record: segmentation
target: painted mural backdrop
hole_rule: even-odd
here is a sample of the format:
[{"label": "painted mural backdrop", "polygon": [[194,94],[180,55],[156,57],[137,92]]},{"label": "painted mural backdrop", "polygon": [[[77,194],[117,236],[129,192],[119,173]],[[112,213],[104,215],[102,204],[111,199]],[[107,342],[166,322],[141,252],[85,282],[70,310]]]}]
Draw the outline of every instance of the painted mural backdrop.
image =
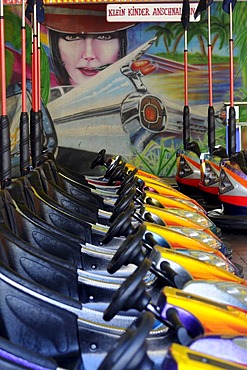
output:
[{"label": "painted mural backdrop", "polygon": [[[184,102],[184,74],[183,70],[184,32],[181,22],[173,23],[110,23],[106,21],[104,4],[85,5],[45,6],[45,23],[41,27],[41,65],[42,95],[44,106],[44,128],[49,139],[48,146],[60,160],[77,169],[88,170],[90,161],[104,147],[109,155],[121,154],[125,159],[132,162],[142,168],[162,176],[172,176],[175,170],[175,151],[182,146],[182,114]],[[207,65],[207,20],[205,11],[198,23],[190,23],[188,34],[188,76],[191,135],[198,143],[202,151],[207,149],[207,126],[208,88]],[[223,106],[229,99],[229,15],[222,11],[221,2],[212,3],[211,22],[213,65],[213,97],[217,120],[217,144],[225,144],[225,119]],[[5,33],[7,66],[8,102],[11,125],[12,150],[18,150],[18,124],[21,99],[13,93],[20,89],[21,69],[20,6],[5,6]],[[235,49],[234,93],[236,101],[247,101],[246,39],[247,35],[246,23],[247,21],[246,2],[238,2],[233,13],[233,34]],[[30,78],[31,48],[31,29],[27,24],[27,62],[28,78]],[[247,122],[247,109],[240,107],[240,121]]]}]

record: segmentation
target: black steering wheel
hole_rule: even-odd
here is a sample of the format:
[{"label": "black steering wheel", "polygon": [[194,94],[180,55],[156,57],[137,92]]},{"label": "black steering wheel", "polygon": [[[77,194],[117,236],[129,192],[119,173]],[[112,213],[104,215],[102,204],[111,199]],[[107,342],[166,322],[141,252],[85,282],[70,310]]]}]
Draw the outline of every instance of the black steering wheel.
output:
[{"label": "black steering wheel", "polygon": [[146,290],[146,287],[143,279],[146,274],[149,270],[151,266],[152,262],[145,258],[141,265],[136,269],[134,273],[127,278],[122,284],[121,286],[114,294],[111,302],[104,312],[103,317],[105,321],[109,321],[120,311],[126,311],[130,309],[135,309],[141,311],[147,306],[151,299]]},{"label": "black steering wheel", "polygon": [[114,255],[107,268],[107,271],[111,274],[115,273],[118,269],[119,270],[124,264],[125,266],[131,263],[138,266],[142,263],[145,258],[145,254],[142,250],[142,239],[146,229],[145,225],[141,224],[138,228],[134,230],[134,233],[131,233],[121,245],[120,247]]},{"label": "black steering wheel", "polygon": [[104,149],[102,149],[97,155],[93,161],[92,162],[90,166],[91,169],[95,168],[95,167],[100,165],[102,166],[106,166],[106,163],[104,157],[106,153],[106,150]]},{"label": "black steering wheel", "polygon": [[116,158],[112,160],[112,161],[108,167],[106,171],[105,175],[106,179],[107,177],[108,179],[111,174],[113,170],[114,171],[117,166],[122,162],[122,160],[121,156],[117,155],[119,156],[116,156]]},{"label": "black steering wheel", "polygon": [[133,188],[137,189],[137,185],[138,179],[137,177],[134,177],[131,182],[128,183],[123,186],[121,185],[119,189],[117,190],[117,194],[120,198],[123,195],[125,195]]},{"label": "black steering wheel", "polygon": [[131,183],[133,180],[138,171],[138,169],[136,168],[131,171],[129,171],[125,178],[123,180],[121,184],[121,187],[123,187],[129,183]]},{"label": "black steering wheel", "polygon": [[122,181],[123,175],[124,177],[125,163],[123,162],[119,164],[118,164],[113,171],[112,170],[110,174],[103,176],[108,179],[108,183],[111,184],[115,181]]},{"label": "black steering wheel", "polygon": [[117,344],[116,348],[109,352],[101,364],[98,370],[131,370],[135,369],[144,370],[154,370],[154,364],[147,355],[147,348],[146,339],[149,333],[153,326],[154,322],[154,317],[150,312],[145,312],[133,322],[129,328],[125,332],[121,337]]},{"label": "black steering wheel", "polygon": [[116,202],[115,207],[112,214],[109,219],[110,222],[113,222],[118,215],[126,210],[131,202],[133,202],[134,197],[136,193],[136,191],[133,187],[128,194],[127,194],[120,198],[118,202]]},{"label": "black steering wheel", "polygon": [[123,212],[119,214],[106,233],[102,241],[103,244],[106,244],[110,242],[114,237],[125,236],[130,234],[133,229],[132,225],[131,224],[131,217],[134,213],[135,208],[134,204],[130,204],[128,208]]}]

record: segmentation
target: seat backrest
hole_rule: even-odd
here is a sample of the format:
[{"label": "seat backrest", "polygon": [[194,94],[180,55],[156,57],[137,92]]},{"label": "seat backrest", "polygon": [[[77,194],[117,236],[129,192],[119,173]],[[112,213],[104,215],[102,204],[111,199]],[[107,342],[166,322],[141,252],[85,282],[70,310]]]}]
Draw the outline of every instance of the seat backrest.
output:
[{"label": "seat backrest", "polygon": [[221,146],[217,146],[219,147],[215,147],[212,153],[212,155],[217,156],[221,158],[227,158],[228,156],[225,148]]},{"label": "seat backrest", "polygon": [[[71,305],[79,309],[80,304],[73,300],[54,293],[44,288],[29,282],[13,272],[0,262],[0,288],[1,292],[0,307],[0,335],[11,342],[27,349],[45,356],[54,358],[60,366],[65,368],[69,362],[77,362],[81,360],[78,338],[77,315],[56,305],[49,303],[38,297],[47,296],[53,299],[59,299],[62,303]],[[35,290],[36,296],[29,294],[30,290]]]},{"label": "seat backrest", "polygon": [[88,197],[89,199],[83,201],[75,198],[71,195],[65,191],[55,183],[53,178],[51,175],[51,171],[48,163],[45,163],[40,166],[36,168],[39,172],[41,181],[42,181],[44,191],[53,199],[64,207],[64,209],[76,214],[87,217],[88,222],[94,223],[98,222],[98,207],[90,203],[90,196]]},{"label": "seat backrest", "polygon": [[0,368],[5,370],[28,370],[26,369],[35,370],[55,370],[58,366],[57,362],[50,357],[43,356],[36,352],[29,351],[25,348],[11,342],[0,336]]},{"label": "seat backrest", "polygon": [[201,152],[201,151],[197,142],[195,141],[191,141],[188,145],[186,149],[187,150],[189,150],[193,152],[200,158]]},{"label": "seat backrest", "polygon": [[18,206],[22,212],[18,211],[8,191],[3,189],[0,193],[0,222],[3,224],[16,235],[37,248],[45,251],[55,256],[74,263],[78,268],[82,268],[81,253],[81,249],[80,245],[77,241],[77,238],[73,238],[73,235],[59,232],[52,226],[48,224],[28,209],[24,203],[24,205],[20,204]]},{"label": "seat backrest", "polygon": [[0,260],[20,275],[32,281],[57,292],[75,299],[79,299],[78,290],[78,280],[77,269],[75,265],[71,265],[71,268],[67,268],[60,263],[56,263],[55,258],[48,254],[31,247],[28,244],[20,246],[21,243],[17,243],[7,238],[0,232]]},{"label": "seat backrest", "polygon": [[[80,219],[78,219],[67,211],[60,205],[51,198],[43,191],[42,186],[40,182],[40,177],[39,172],[35,170],[28,173],[27,178],[31,185],[35,190],[34,196],[35,200],[36,209],[37,214],[47,222],[63,230],[79,237],[84,240],[80,242],[87,242],[91,243],[92,241],[91,219],[87,219],[87,217],[82,215]],[[25,191],[31,192],[32,190],[29,186],[24,186]]]},{"label": "seat backrest", "polygon": [[230,162],[233,164],[237,164],[244,173],[247,174],[247,160],[246,151],[242,150],[238,152],[233,154],[230,158]]}]

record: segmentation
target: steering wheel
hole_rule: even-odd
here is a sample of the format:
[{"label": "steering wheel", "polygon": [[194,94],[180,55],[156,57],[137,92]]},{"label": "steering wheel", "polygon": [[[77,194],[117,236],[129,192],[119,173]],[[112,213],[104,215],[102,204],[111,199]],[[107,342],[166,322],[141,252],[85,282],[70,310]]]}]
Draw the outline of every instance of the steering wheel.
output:
[{"label": "steering wheel", "polygon": [[137,186],[138,178],[136,177],[135,176],[132,180],[132,182],[129,182],[123,186],[122,183],[119,189],[117,190],[117,194],[118,196],[125,195],[126,195],[127,192],[131,190],[129,189],[135,188],[136,190]]},{"label": "steering wheel", "polygon": [[106,244],[110,242],[114,237],[121,236],[128,235],[133,229],[132,225],[131,224],[131,216],[133,215],[134,211],[134,204],[130,204],[128,208],[123,212],[119,214],[113,223],[109,228],[104,237],[102,241],[103,244]]},{"label": "steering wheel", "polygon": [[154,369],[154,364],[149,358],[146,353],[147,347],[146,342],[146,338],[152,328],[154,321],[154,317],[150,312],[146,312],[136,319],[121,337],[118,343],[116,348],[109,353],[101,364],[98,370],[132,370],[137,368],[141,370],[141,369],[150,370]]},{"label": "steering wheel", "polygon": [[137,193],[137,191],[138,191],[136,186],[137,178],[136,176],[133,181],[128,184],[127,184],[123,187],[124,188],[120,187],[117,192],[118,198],[115,204],[116,206],[119,201],[120,198],[121,200],[121,196],[128,194],[132,189],[135,189]]},{"label": "steering wheel", "polygon": [[130,203],[133,202],[134,197],[136,192],[137,191],[133,188],[129,193],[120,198],[119,202],[115,202],[118,204],[115,207],[113,212],[109,219],[110,222],[112,222],[119,214],[120,213],[126,210]]},{"label": "steering wheel", "polygon": [[125,332],[121,337],[117,344],[116,348],[109,352],[101,364],[98,370],[127,370],[140,369],[150,370],[154,369],[154,365],[146,353],[147,349],[146,338],[153,326],[154,322],[154,317],[150,312],[145,312],[133,322],[129,328]]},{"label": "steering wheel", "polygon": [[136,168],[133,170],[128,172],[127,176],[124,178],[121,184],[121,187],[123,187],[127,184],[132,182],[134,178],[138,171],[138,169]]},{"label": "steering wheel", "polygon": [[119,165],[122,160],[121,156],[117,156],[110,164],[107,169],[105,175],[106,178],[109,178],[110,175],[115,168]]},{"label": "steering wheel", "polygon": [[141,311],[148,305],[151,299],[146,290],[146,287],[143,279],[146,274],[150,268],[152,263],[149,259],[145,259],[142,263],[135,271],[135,272],[126,279],[112,297],[112,301],[105,311],[103,317],[105,321],[109,321],[120,311],[126,311],[130,309],[135,309]]},{"label": "steering wheel", "polygon": [[106,165],[104,157],[106,153],[106,150],[104,149],[102,149],[97,155],[95,158],[92,162],[90,166],[91,169],[95,168],[97,166],[102,165],[100,166],[104,166]]},{"label": "steering wheel", "polygon": [[107,268],[107,271],[111,274],[115,273],[118,269],[119,270],[124,264],[125,266],[131,263],[138,266],[144,261],[145,255],[142,249],[142,239],[146,229],[145,225],[138,225],[137,232],[135,229],[135,233],[131,233],[121,245],[120,247],[114,255]]},{"label": "steering wheel", "polygon": [[104,177],[108,179],[108,183],[110,184],[114,182],[115,181],[121,181],[123,177],[125,167],[125,163],[123,162],[122,162],[112,171],[111,171],[110,175],[106,176],[106,173]]}]

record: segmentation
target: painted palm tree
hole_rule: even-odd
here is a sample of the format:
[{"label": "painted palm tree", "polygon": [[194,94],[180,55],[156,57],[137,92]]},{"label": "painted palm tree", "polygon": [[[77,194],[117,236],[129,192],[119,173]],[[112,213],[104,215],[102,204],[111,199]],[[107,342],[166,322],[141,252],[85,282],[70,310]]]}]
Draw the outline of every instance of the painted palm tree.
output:
[{"label": "painted palm tree", "polygon": [[[234,8],[233,17],[233,30],[235,39],[234,43],[238,50],[238,60],[239,72],[242,78],[242,88],[239,95],[241,100],[247,102],[247,68],[246,70],[247,56],[246,45],[247,31],[246,24],[247,20],[246,7],[246,3],[238,2]],[[240,122],[247,122],[247,107],[243,106],[240,110]]]},{"label": "painted palm tree", "polygon": [[[16,14],[12,10],[12,6],[4,6],[5,26],[5,43],[10,46],[6,50],[6,82],[8,87],[10,82],[13,75],[14,63],[14,51],[20,52],[21,48],[21,18]],[[42,45],[41,46],[41,74],[42,88],[41,86],[42,99],[44,103],[47,103],[49,97],[50,85],[50,72],[48,58]],[[32,47],[31,40],[31,29],[27,24],[26,29],[26,37],[27,41],[26,48],[27,60],[27,64],[30,65],[31,63],[31,51]]]},{"label": "painted palm tree", "polygon": [[[239,56],[239,65],[243,80],[243,86],[247,91],[247,71],[246,67],[247,59],[246,42],[247,36],[247,31],[246,24],[247,20],[246,7],[246,3],[242,3],[238,2],[236,6],[236,9],[234,9],[233,16],[233,24],[234,29],[233,29],[235,36],[236,34],[235,45],[239,51],[238,58]],[[236,26],[235,28],[234,26],[235,24]]]},{"label": "painted palm tree", "polygon": [[189,26],[188,35],[188,43],[193,39],[196,37],[198,41],[200,47],[200,51],[203,56],[206,56],[207,54],[206,50],[205,43],[207,39],[207,23],[206,19],[201,19],[201,21],[199,23],[195,22],[191,22]]},{"label": "painted palm tree", "polygon": [[[201,19],[201,21],[199,22],[190,22],[189,26],[188,35],[188,42],[189,42],[196,37],[197,37],[199,44],[201,53],[204,57],[206,54],[205,42],[207,35],[207,23],[205,19]],[[184,29],[181,23],[177,22],[172,24],[172,29],[174,36],[173,51],[175,54],[177,50],[180,43],[183,38],[184,34]]]},{"label": "painted palm tree", "polygon": [[148,27],[146,31],[156,31],[155,35],[156,37],[156,47],[162,38],[165,46],[166,52],[169,52],[169,48],[173,39],[174,35],[173,34],[172,28],[170,23],[166,22],[161,25],[155,25]]},{"label": "painted palm tree", "polygon": [[[4,20],[5,42],[11,45],[14,39],[14,35],[16,27],[18,27],[15,22],[14,19],[12,20],[10,15],[13,13],[10,11],[10,7],[9,7],[4,6]],[[13,72],[13,68],[9,67],[13,67],[14,61],[14,56],[10,49],[6,49],[6,55],[5,53],[6,59],[6,82],[7,86],[10,82],[12,77]]]},{"label": "painted palm tree", "polygon": [[179,22],[175,23],[171,23],[172,30],[174,35],[173,51],[173,53],[176,53],[177,51],[178,46],[184,35],[184,30],[182,24]]},{"label": "painted palm tree", "polygon": [[212,51],[213,51],[216,44],[216,42],[220,42],[218,46],[220,50],[226,45],[228,44],[229,36],[229,17],[226,13],[221,11],[222,12],[219,12],[220,16],[212,16],[211,19],[211,31],[213,35],[211,46],[212,46]]}]

